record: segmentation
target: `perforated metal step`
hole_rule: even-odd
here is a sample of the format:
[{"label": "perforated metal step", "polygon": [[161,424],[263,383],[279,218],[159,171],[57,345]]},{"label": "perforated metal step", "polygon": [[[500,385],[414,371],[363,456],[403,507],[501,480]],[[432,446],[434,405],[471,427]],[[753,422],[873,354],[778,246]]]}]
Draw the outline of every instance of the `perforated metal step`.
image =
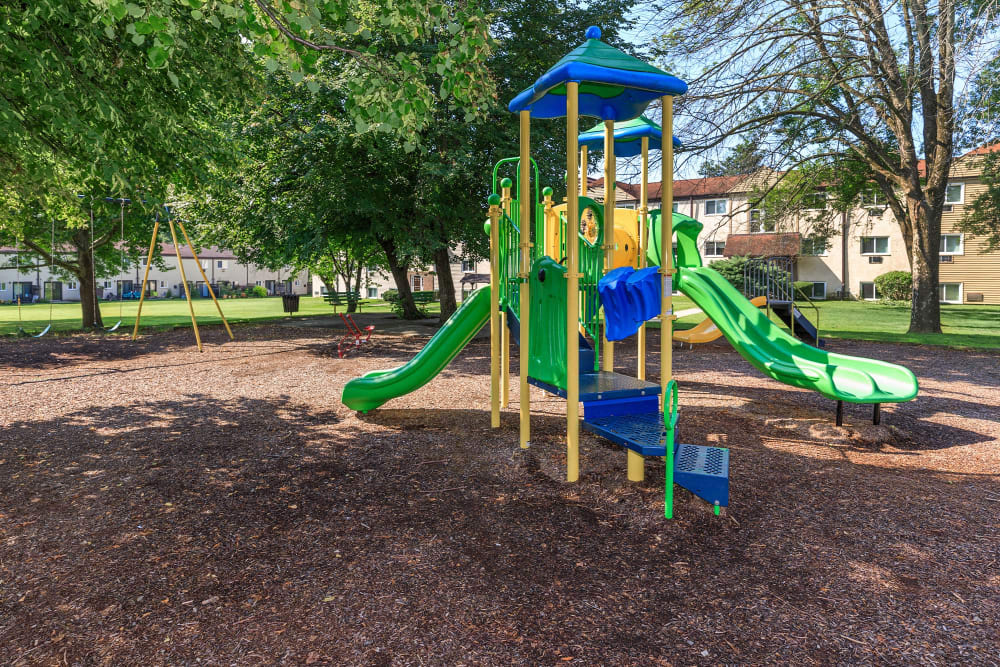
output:
[{"label": "perforated metal step", "polygon": [[[660,388],[659,384],[612,372],[600,371],[593,373],[581,373],[579,383],[579,400],[585,402],[625,398],[640,396],[651,396],[660,394]],[[542,389],[566,399],[566,392],[564,388],[554,386],[537,379],[529,377],[529,383]]]},{"label": "perforated metal step", "polygon": [[665,432],[663,414],[658,411],[640,414],[606,416],[583,420],[581,427],[645,456],[665,456]]},{"label": "perforated metal step", "polygon": [[722,507],[728,506],[729,494],[729,450],[724,448],[684,444],[677,446],[675,459],[674,482],[680,486],[687,489],[710,504],[717,504]]}]

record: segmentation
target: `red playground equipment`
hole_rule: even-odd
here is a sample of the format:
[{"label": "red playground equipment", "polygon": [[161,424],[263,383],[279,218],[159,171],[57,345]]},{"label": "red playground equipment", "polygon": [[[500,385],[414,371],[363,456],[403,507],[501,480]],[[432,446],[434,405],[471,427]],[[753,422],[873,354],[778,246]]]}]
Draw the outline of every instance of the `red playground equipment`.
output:
[{"label": "red playground equipment", "polygon": [[375,325],[368,325],[362,328],[356,323],[350,313],[339,313],[340,317],[345,325],[347,332],[338,344],[338,358],[344,358],[353,349],[358,349],[363,345],[367,345],[371,343],[371,336],[375,329]]}]

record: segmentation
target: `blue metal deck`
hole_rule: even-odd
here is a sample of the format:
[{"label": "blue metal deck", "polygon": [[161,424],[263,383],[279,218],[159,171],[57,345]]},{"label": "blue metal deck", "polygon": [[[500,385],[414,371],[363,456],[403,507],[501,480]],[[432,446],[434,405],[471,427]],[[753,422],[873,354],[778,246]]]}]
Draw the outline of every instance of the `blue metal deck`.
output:
[{"label": "blue metal deck", "polygon": [[[659,384],[637,379],[633,377],[611,372],[599,371],[594,373],[581,373],[579,383],[579,399],[583,402],[587,402],[643,396],[652,396],[660,394]],[[566,390],[533,378],[529,377],[528,382],[533,385],[566,399]]]},{"label": "blue metal deck", "polygon": [[607,416],[583,420],[581,427],[644,456],[665,456],[665,441],[666,433],[662,412],[649,412],[641,414]]}]

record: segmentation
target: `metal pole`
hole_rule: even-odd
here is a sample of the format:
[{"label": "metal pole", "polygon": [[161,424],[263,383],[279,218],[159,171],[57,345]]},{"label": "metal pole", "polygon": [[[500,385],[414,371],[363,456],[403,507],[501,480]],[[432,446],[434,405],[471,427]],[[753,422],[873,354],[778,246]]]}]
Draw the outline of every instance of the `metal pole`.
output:
[{"label": "metal pole", "polygon": [[585,197],[588,195],[588,162],[587,157],[588,153],[588,149],[586,145],[582,145],[580,148],[580,170],[581,174],[580,181],[580,194]]},{"label": "metal pole", "polygon": [[571,81],[567,83],[567,223],[566,227],[567,283],[567,329],[567,482],[577,482],[579,477],[579,279],[579,201],[576,195],[578,172],[576,143],[578,135],[578,107],[579,83]]},{"label": "metal pole", "polygon": [[153,256],[155,244],[158,236],[159,223],[158,214],[155,222],[150,245],[147,257],[146,267],[142,281],[140,296],[137,311],[137,316],[134,325],[132,340],[136,340],[140,323],[142,308],[144,302],[146,286],[148,279],[151,263]]},{"label": "metal pole", "polygon": [[189,238],[182,221],[177,221],[186,242],[194,258],[199,271],[206,283],[210,295],[214,303],[231,340],[236,340],[224,315],[220,304],[217,299],[213,289],[206,277],[195,249]]},{"label": "metal pole", "polygon": [[490,322],[491,357],[491,428],[499,428],[500,424],[501,356],[500,321],[499,314],[499,282],[498,278],[499,264],[499,223],[501,211],[500,207],[501,199],[499,195],[494,193],[489,196],[490,240],[490,297],[491,301]]},{"label": "metal pole", "polygon": [[[648,159],[649,137],[641,137],[641,175],[640,206],[638,214],[639,228],[638,233],[639,253],[638,268],[647,268],[646,250],[648,241],[647,219],[648,207]],[[645,362],[646,350],[646,326],[644,322],[639,328],[637,340],[637,366],[638,370],[637,377],[643,381],[646,377],[646,366]]]},{"label": "metal pole", "polygon": [[183,262],[178,243],[175,228],[172,220],[168,217],[168,222],[176,254],[178,267],[180,271],[192,322],[194,332],[199,352],[203,351],[202,343],[199,331],[191,297],[183,265]]},{"label": "metal pole", "polygon": [[523,450],[530,446],[530,389],[528,381],[530,367],[530,285],[529,278],[532,258],[530,232],[531,201],[530,188],[530,111],[524,110],[519,113],[520,137],[520,171],[518,179],[520,212],[519,221],[520,237],[519,241],[520,255],[520,270],[518,274],[520,302],[520,360],[519,369],[520,445]]},{"label": "metal pole", "polygon": [[[610,271],[614,266],[615,236],[614,232],[616,168],[614,150],[614,120],[604,120],[604,180],[605,190],[604,213],[604,230],[605,272]],[[606,338],[606,324],[605,326],[603,362],[602,366],[604,371],[613,372],[614,366],[614,344]]]},{"label": "metal pole", "polygon": [[[673,236],[672,219],[673,185],[672,181],[673,165],[672,125],[673,119],[673,101],[671,96],[662,96],[661,176],[662,195],[661,208],[661,260],[660,264],[661,284],[661,370],[660,374],[661,386],[661,403],[664,414],[668,411],[667,387],[672,377],[672,332],[673,324],[672,303],[672,278],[675,272],[673,263],[672,240]],[[673,485],[674,471],[674,451],[666,451],[665,456],[665,518],[672,518]]]},{"label": "metal pole", "polygon": [[[510,340],[506,309],[501,304],[499,314],[500,320],[499,331],[501,350],[501,385],[500,402],[501,408],[507,408],[509,404],[510,384]],[[502,191],[502,210],[512,221],[517,217],[512,210],[511,179],[505,178],[501,181]],[[512,259],[509,254],[509,241],[506,237],[501,240],[508,252],[501,260],[505,265],[503,274],[508,282],[511,277],[510,272]],[[500,291],[506,293],[509,289],[509,284],[500,285]]]}]

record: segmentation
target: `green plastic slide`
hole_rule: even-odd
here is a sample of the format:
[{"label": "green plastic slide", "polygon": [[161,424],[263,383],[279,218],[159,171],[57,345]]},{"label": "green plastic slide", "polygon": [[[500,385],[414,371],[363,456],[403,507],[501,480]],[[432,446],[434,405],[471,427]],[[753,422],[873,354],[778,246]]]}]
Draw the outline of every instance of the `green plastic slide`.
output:
[{"label": "green plastic slide", "polygon": [[413,359],[395,369],[374,371],[348,382],[342,393],[342,402],[349,408],[366,413],[377,408],[389,400],[409,393],[421,387],[441,372],[489,320],[490,304],[490,287],[483,287],[472,293]]},{"label": "green plastic slide", "polygon": [[[856,403],[902,402],[912,400],[917,394],[918,384],[914,374],[905,367],[881,361],[832,353],[810,346],[791,335],[768,318],[765,312],[754,306],[718,272],[702,266],[696,238],[703,226],[694,219],[675,213],[673,219],[677,239],[675,287],[694,301],[715,324],[734,348],[757,369],[774,379],[787,384],[813,390],[830,399]],[[651,228],[651,256],[659,251],[659,219]]]}]

